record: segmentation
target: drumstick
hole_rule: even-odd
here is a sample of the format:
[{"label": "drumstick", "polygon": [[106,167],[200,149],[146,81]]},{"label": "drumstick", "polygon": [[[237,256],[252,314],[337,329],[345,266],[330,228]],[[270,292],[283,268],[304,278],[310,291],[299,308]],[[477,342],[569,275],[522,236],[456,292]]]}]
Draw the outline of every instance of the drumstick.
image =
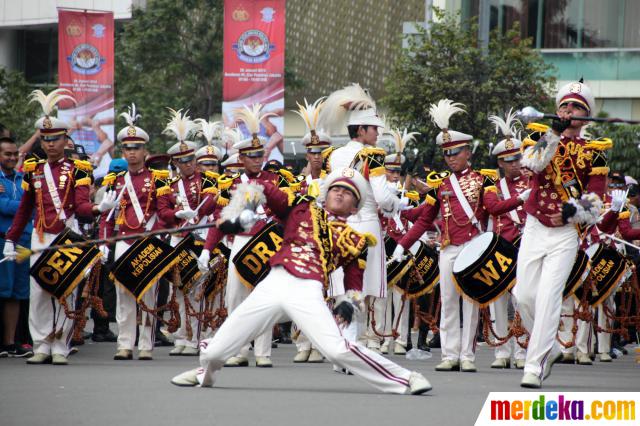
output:
[{"label": "drumstick", "polygon": [[120,235],[112,237],[99,239],[88,240],[67,244],[44,247],[32,250],[21,246],[17,246],[18,255],[16,260],[19,262],[23,261],[33,254],[40,253],[48,251],[57,250],[61,248],[84,247],[109,243],[126,240],[141,239],[157,235],[187,232],[200,229],[204,229],[216,226],[216,223],[211,222],[205,224],[174,228],[161,229],[134,234],[126,235]]},{"label": "drumstick", "polygon": [[640,251],[640,246],[635,245],[626,241],[616,237],[610,234],[605,233],[601,231],[600,232],[601,237],[603,235],[608,238],[615,241],[636,249]]}]

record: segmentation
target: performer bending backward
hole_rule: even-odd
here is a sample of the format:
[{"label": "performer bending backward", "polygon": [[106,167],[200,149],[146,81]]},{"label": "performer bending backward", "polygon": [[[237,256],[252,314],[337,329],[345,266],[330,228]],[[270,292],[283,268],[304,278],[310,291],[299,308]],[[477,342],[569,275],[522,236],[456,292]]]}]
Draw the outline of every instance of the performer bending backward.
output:
[{"label": "performer bending backward", "polygon": [[[503,177],[497,181],[494,187],[485,188],[485,205],[494,206],[501,202],[517,197],[524,193],[529,194],[529,176],[522,170],[520,162],[522,155],[522,142],[515,137],[514,116],[510,110],[505,119],[497,116],[490,116],[489,120],[496,126],[496,131],[502,133],[505,138],[496,145],[491,153],[497,157],[498,165],[503,173]],[[502,215],[492,216],[494,232],[510,242],[515,244],[520,237],[527,216],[522,205]],[[513,338],[505,343],[495,348],[495,359],[490,368],[510,368],[512,351],[517,369],[524,369],[526,352]],[[508,316],[508,306],[511,299],[511,292],[507,292],[490,306],[495,331],[498,336],[503,336],[507,334],[509,325]]]},{"label": "performer bending backward", "polygon": [[440,213],[442,220],[441,248],[439,260],[441,305],[440,322],[440,335],[442,351],[442,362],[436,366],[436,371],[452,371],[475,372],[475,341],[478,322],[478,307],[463,297],[462,315],[464,319],[461,333],[459,300],[460,296],[456,290],[452,275],[453,265],[458,255],[471,241],[474,237],[487,230],[488,211],[494,215],[500,215],[522,204],[528,195],[526,192],[507,200],[493,204],[486,203],[485,190],[495,188],[495,182],[488,176],[495,175],[495,171],[475,171],[470,166],[471,152],[469,144],[472,140],[473,136],[449,129],[449,121],[452,115],[463,110],[460,104],[445,99],[431,105],[430,112],[433,121],[442,131],[436,136],[436,142],[443,150],[445,160],[452,173],[442,172],[439,183],[433,177],[434,187],[427,193],[426,200],[427,206],[418,208],[424,212],[400,241],[393,254],[393,259],[400,261],[403,257],[404,251],[409,249],[429,227]]},{"label": "performer bending backward", "polygon": [[[408,200],[401,201],[397,196],[397,191],[388,185],[385,177],[384,160],[386,153],[383,148],[376,148],[380,128],[384,128],[384,122],[378,117],[374,100],[356,83],[332,93],[325,102],[320,115],[321,122],[328,127],[332,135],[343,130],[346,125],[351,140],[344,146],[333,150],[328,160],[329,170],[334,170],[350,167],[360,171],[367,180],[367,190],[363,193],[364,205],[358,214],[349,218],[348,223],[358,232],[369,232],[375,236],[377,243],[369,249],[364,280],[363,294],[368,299],[367,306],[373,305],[376,324],[383,324],[386,300],[376,300],[387,298],[386,266],[382,230],[378,214],[378,208],[386,215],[393,216],[399,209],[408,205]],[[369,326],[366,332],[367,347],[379,351],[382,340],[375,334],[369,320]],[[344,293],[341,284],[340,273],[332,275],[331,296],[339,296]]]},{"label": "performer bending backward", "polygon": [[[76,216],[87,218],[113,207],[115,203],[115,195],[111,193],[106,194],[101,203],[95,207],[90,200],[90,187],[92,183],[92,170],[89,163],[65,158],[64,150],[70,140],[68,136],[69,124],[53,115],[53,110],[58,103],[66,100],[75,102],[66,89],[57,89],[46,95],[40,90],[32,91],[31,100],[39,102],[45,115],[36,121],[35,127],[40,130],[42,148],[47,156],[46,160],[29,159],[23,165],[25,174],[23,185],[24,193],[12,224],[7,232],[3,255],[12,261],[16,258],[15,242],[19,240],[25,227],[32,217],[35,209],[34,226],[31,242],[31,251],[47,247],[67,228],[79,233]],[[30,282],[29,315],[29,328],[33,341],[34,356],[27,360],[27,364],[42,364],[67,365],[73,322],[67,319],[63,308],[57,299],[44,290],[31,277]],[[76,289],[66,298],[67,305],[71,307],[75,305]],[[32,266],[43,253],[36,253],[31,256],[30,261]]]},{"label": "performer bending backward", "polygon": [[[171,190],[165,180],[168,176],[168,172],[162,172],[149,169],[145,166],[146,147],[149,137],[146,132],[135,124],[139,117],[133,104],[129,111],[121,114],[128,124],[118,133],[117,138],[121,145],[123,155],[128,164],[128,170],[118,173],[110,173],[103,179],[103,185],[117,192],[119,201],[114,211],[103,212],[100,224],[100,237],[110,237],[114,235],[130,235],[159,228],[157,199]],[[137,310],[136,298],[123,285],[117,284],[116,289],[117,302],[116,309],[116,319],[119,330],[115,360],[132,360],[134,344],[136,338]],[[155,336],[155,317],[143,311],[138,332],[138,360],[151,360]],[[157,299],[158,286],[156,280],[145,292],[142,299],[148,308],[155,308]],[[135,240],[124,240],[116,242],[114,262],[126,253]],[[100,248],[105,259],[108,257],[108,246],[103,244]]]},{"label": "performer bending backward", "polygon": [[255,199],[257,192],[273,212],[284,221],[285,230],[282,248],[270,259],[271,271],[242,304],[233,311],[212,339],[201,342],[201,368],[188,371],[173,378],[171,383],[181,386],[212,386],[225,360],[258,335],[270,329],[277,320],[285,315],[292,319],[311,341],[327,358],[383,392],[421,394],[431,389],[430,383],[419,373],[409,371],[356,343],[349,343],[342,335],[324,299],[323,291],[328,283],[328,274],[337,267],[343,266],[345,273],[345,283],[348,287],[361,288],[363,272],[360,265],[369,247],[376,243],[373,235],[356,232],[346,222],[346,217],[357,212],[366,202],[363,195],[367,189],[367,181],[353,169],[337,169],[328,176],[323,187],[324,208],[318,205],[314,199],[308,196],[293,198],[277,189],[274,184],[261,182],[259,186],[248,185],[238,189],[229,207],[239,204],[239,208],[223,212],[223,219],[235,219],[247,216],[245,211],[240,214],[245,199]]},{"label": "performer bending backward", "polygon": [[585,121],[571,120],[571,116],[585,116],[591,113],[595,105],[594,98],[588,86],[580,81],[562,86],[556,96],[557,114],[559,118],[553,122],[552,127],[534,146],[526,149],[523,156],[522,165],[534,172],[531,183],[532,193],[525,206],[527,216],[518,257],[517,282],[513,292],[525,327],[531,333],[521,387],[540,388],[544,379],[549,375],[553,364],[561,357],[560,345],[555,341],[560,321],[563,288],[574,264],[569,259],[575,259],[585,225],[596,223],[601,212],[602,202],[596,194],[604,194],[608,169],[602,145],[585,141],[580,135]]}]

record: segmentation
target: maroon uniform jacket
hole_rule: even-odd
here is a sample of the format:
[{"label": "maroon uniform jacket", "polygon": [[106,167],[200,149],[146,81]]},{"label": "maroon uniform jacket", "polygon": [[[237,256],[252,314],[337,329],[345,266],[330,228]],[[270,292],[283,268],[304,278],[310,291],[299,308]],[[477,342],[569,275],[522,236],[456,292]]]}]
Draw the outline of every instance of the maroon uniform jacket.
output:
[{"label": "maroon uniform jacket", "polygon": [[364,269],[366,265],[366,250],[369,245],[375,244],[375,238],[371,235],[359,233],[346,224],[346,218],[336,217],[316,204],[312,197],[291,197],[271,183],[264,183],[264,190],[269,208],[285,224],[284,237],[281,249],[269,259],[271,266],[282,266],[292,275],[298,278],[318,281],[328,287],[328,277],[331,272],[339,267],[343,267],[345,276],[344,281],[345,289],[361,290]]},{"label": "maroon uniform jacket", "polygon": [[[243,183],[243,175],[237,174],[225,179],[221,178],[218,183],[218,189],[221,193],[221,197],[218,198],[214,212],[214,217],[216,220],[219,218],[222,208],[228,203],[228,199],[224,197],[228,192],[232,191],[238,184]],[[269,183],[277,187],[280,180],[280,176],[268,171],[261,171],[255,175],[246,175],[245,180],[258,184]],[[225,235],[216,227],[211,227],[208,232],[204,248],[208,250],[213,250]],[[250,231],[239,234],[239,235],[252,236],[261,230],[266,223],[266,220],[259,220]],[[272,215],[267,206],[265,213],[268,217]]]},{"label": "maroon uniform jacket", "polygon": [[187,200],[190,209],[195,210],[204,201],[198,212],[194,222],[213,213],[216,202],[215,196],[217,193],[216,184],[216,174],[207,172],[203,174],[197,171],[189,177],[181,177],[169,182],[170,191],[166,192],[158,196],[158,214],[163,227],[175,227],[181,225],[184,221],[178,220],[175,216],[176,211],[183,210],[182,202],[178,204],[177,200],[180,195],[179,182],[183,182]]},{"label": "maroon uniform jacket", "polygon": [[[36,234],[41,236],[43,232],[54,234],[62,232],[66,225],[56,210],[45,177],[44,168],[47,160],[27,160],[24,165],[25,176],[23,182],[24,193],[12,224],[6,235],[6,239],[14,242],[19,240],[26,225],[32,218],[32,214],[35,208],[34,227]],[[92,182],[91,166],[88,162],[63,158],[53,163],[49,163],[54,183],[58,193],[59,199],[67,219],[75,215],[87,218],[93,218],[93,205],[90,199],[90,186]]]},{"label": "maroon uniform jacket", "polygon": [[[158,198],[170,192],[170,188],[165,180],[168,176],[168,172],[152,170],[144,167],[130,175],[144,218],[141,222],[138,218],[131,202],[132,195],[125,191],[119,202],[118,211],[111,215],[111,218],[107,221],[109,210],[102,213],[100,224],[100,238],[109,237],[113,235],[117,223],[119,235],[130,235],[136,233],[144,232],[147,224],[158,211]],[[110,190],[115,190],[119,195],[125,186],[125,174],[130,172],[124,171],[117,174],[113,173],[106,176],[103,183]],[[163,226],[157,219],[151,229],[159,229]]]},{"label": "maroon uniform jacket", "polygon": [[[449,245],[461,245],[469,241],[482,231],[468,218],[455,194],[449,176],[445,176],[438,185],[430,190],[423,205],[416,209],[422,209],[421,215],[408,232],[399,242],[405,249],[409,249],[432,224],[440,212],[442,219],[442,228],[441,241],[442,247]],[[495,183],[491,177],[484,175],[477,171],[468,168],[455,174],[463,192],[482,229],[485,231],[489,212],[494,215],[500,215],[516,207],[521,203],[517,197],[509,200],[489,203],[485,200],[485,192],[495,192]]]},{"label": "maroon uniform jacket", "polygon": [[562,210],[562,204],[570,197],[579,198],[582,193],[592,192],[601,197],[606,193],[606,179],[609,170],[604,152],[609,147],[606,143],[595,141],[589,142],[580,138],[573,139],[562,136],[556,152],[549,165],[542,172],[533,174],[530,184],[532,191],[529,198],[525,204],[525,212],[535,217],[544,225],[548,227],[564,226],[558,218]]}]

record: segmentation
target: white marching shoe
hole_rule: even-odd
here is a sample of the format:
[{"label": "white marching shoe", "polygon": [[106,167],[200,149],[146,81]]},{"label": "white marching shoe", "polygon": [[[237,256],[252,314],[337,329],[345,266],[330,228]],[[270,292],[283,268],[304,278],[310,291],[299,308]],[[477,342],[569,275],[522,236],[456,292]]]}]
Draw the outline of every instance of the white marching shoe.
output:
[{"label": "white marching shoe", "polygon": [[192,369],[194,370],[189,370],[178,375],[172,378],[171,383],[177,386],[186,387],[193,387],[198,385],[197,374],[198,376],[199,369]]},{"label": "white marching shoe", "polygon": [[409,378],[409,390],[412,395],[418,395],[430,391],[432,388],[432,386],[428,380],[421,374],[414,371],[411,374]]}]

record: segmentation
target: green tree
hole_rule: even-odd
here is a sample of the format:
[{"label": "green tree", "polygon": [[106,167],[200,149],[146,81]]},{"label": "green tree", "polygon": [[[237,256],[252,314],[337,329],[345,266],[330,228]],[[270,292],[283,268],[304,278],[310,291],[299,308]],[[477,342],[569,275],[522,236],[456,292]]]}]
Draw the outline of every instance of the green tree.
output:
[{"label": "green tree", "polygon": [[[167,107],[189,109],[191,117],[209,117],[220,110],[222,100],[223,0],[148,0],[144,9],[134,8],[130,22],[126,23],[116,37],[116,108],[119,113],[133,102],[142,115],[141,125],[151,136],[150,150],[156,152],[163,152],[167,149],[164,136],[160,136],[168,119]],[[120,120],[116,128],[125,124]]]},{"label": "green tree", "polygon": [[606,123],[598,123],[588,127],[588,133],[594,138],[601,138],[605,137],[610,138],[613,142],[613,148],[608,153],[609,168],[614,171],[619,171],[636,178],[640,178],[640,125],[633,125]]},{"label": "green tree", "polygon": [[487,119],[490,114],[504,115],[510,108],[518,109],[530,104],[543,112],[554,105],[548,94],[555,83],[552,67],[544,62],[539,52],[531,48],[531,39],[521,39],[517,25],[502,35],[496,31],[491,33],[488,52],[483,55],[478,39],[478,25],[475,19],[462,23],[457,15],[447,14],[434,7],[435,22],[431,24],[429,32],[424,31],[409,40],[409,48],[403,49],[392,71],[385,81],[387,95],[382,102],[388,109],[396,124],[421,133],[422,137],[417,146],[426,158],[435,154],[433,166],[439,168],[443,166],[440,150],[436,149],[434,141],[439,130],[431,121],[428,112],[430,105],[445,97],[466,105],[466,114],[457,114],[451,121],[451,128],[473,135],[482,143],[474,161],[476,167],[485,165],[488,159],[487,150],[488,143],[497,141],[494,129]]},{"label": "green tree", "polygon": [[28,96],[32,90],[21,72],[8,70],[0,67],[0,122],[14,133],[19,144],[24,143],[34,132],[34,123],[38,115],[39,110],[37,104],[28,102]]}]

